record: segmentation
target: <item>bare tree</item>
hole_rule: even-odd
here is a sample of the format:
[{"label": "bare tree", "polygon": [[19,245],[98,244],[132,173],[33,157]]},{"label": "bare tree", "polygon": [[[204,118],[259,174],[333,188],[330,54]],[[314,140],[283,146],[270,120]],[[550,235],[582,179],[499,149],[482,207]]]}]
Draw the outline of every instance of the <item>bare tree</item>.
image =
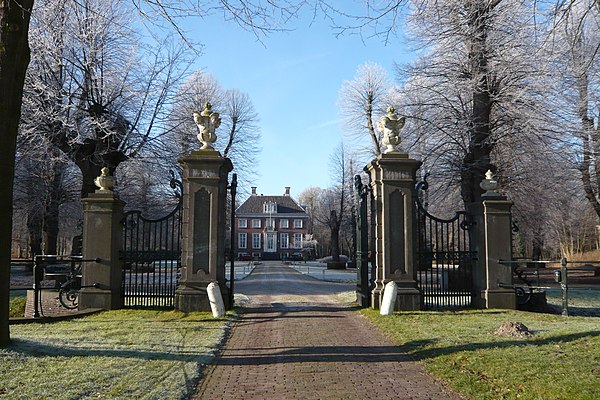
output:
[{"label": "bare tree", "polygon": [[[140,45],[141,36],[129,27],[136,23],[131,9],[121,0],[104,1],[88,0],[78,3],[62,0],[49,0],[34,14],[36,22],[32,27],[33,44],[32,49],[33,58],[28,77],[25,100],[26,107],[22,123],[22,133],[27,139],[26,148],[40,143],[39,136],[43,135],[81,169],[83,180],[81,192],[83,197],[95,190],[94,180],[100,173],[101,167],[108,166],[113,173],[120,163],[136,156],[142,148],[160,140],[160,135],[166,128],[166,108],[174,92],[175,86],[187,67],[183,48],[171,45],[168,41],[155,47]],[[47,20],[57,24],[46,25]]]},{"label": "bare tree", "polygon": [[561,5],[552,15],[553,19],[550,45],[547,46],[552,55],[554,78],[553,82],[555,106],[561,110],[560,129],[569,133],[580,143],[575,148],[574,158],[577,162],[577,168],[581,174],[582,188],[589,203],[593,208],[596,214],[600,219],[600,126],[599,122],[600,102],[600,58],[597,54],[600,50],[600,4],[592,0],[580,0]]},{"label": "bare tree", "polygon": [[211,74],[201,71],[196,71],[185,81],[178,92],[176,104],[172,111],[171,118],[172,127],[169,136],[171,140],[166,143],[177,143],[164,151],[174,152],[174,158],[189,154],[193,150],[198,149],[197,129],[191,117],[194,111],[201,111],[207,102],[211,104],[213,110],[220,113],[222,123],[218,131],[215,148],[221,151],[222,155],[231,159],[234,165],[234,170],[238,175],[238,180],[241,191],[247,187],[256,174],[255,166],[260,149],[260,138],[259,119],[249,96],[237,89],[230,89],[224,90],[220,84]]},{"label": "bare tree", "polygon": [[[338,104],[347,132],[347,136],[356,140],[360,148],[368,148],[368,154],[372,157],[381,155],[382,150],[381,133],[376,130],[376,123],[379,117],[385,114],[386,110],[391,104],[391,84],[387,72],[380,64],[369,62],[359,66],[353,80],[344,82],[340,90]],[[366,144],[365,140],[368,136],[370,144]]]},{"label": "bare tree", "polygon": [[348,174],[347,155],[346,151],[342,142],[334,151],[330,157],[330,172],[333,183],[331,187],[320,192],[318,200],[319,207],[315,215],[315,220],[329,229],[330,235],[330,251],[333,262],[340,262],[340,230],[345,219],[348,217],[347,212],[349,209],[349,185],[352,180]]}]

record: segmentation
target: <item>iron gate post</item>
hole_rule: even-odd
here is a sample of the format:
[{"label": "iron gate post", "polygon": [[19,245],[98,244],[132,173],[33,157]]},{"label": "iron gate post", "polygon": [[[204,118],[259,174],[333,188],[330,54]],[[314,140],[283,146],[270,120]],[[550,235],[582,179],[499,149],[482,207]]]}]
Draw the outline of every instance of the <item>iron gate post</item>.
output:
[{"label": "iron gate post", "polygon": [[219,286],[226,309],[231,309],[229,289],[226,284],[225,263],[225,246],[228,173],[233,169],[232,162],[211,148],[192,152],[189,156],[183,157],[179,161],[183,168],[183,204],[181,277],[180,284],[175,293],[175,308],[183,312],[202,311],[211,311],[207,290],[208,284],[215,282]]},{"label": "iron gate post", "polygon": [[475,307],[482,308],[491,308],[516,309],[516,296],[513,289],[500,287],[500,284],[512,282],[512,271],[510,265],[501,265],[498,260],[512,260],[512,232],[511,207],[513,203],[504,196],[489,189],[486,193],[482,194],[482,202],[471,203],[468,210],[474,223],[470,239],[472,250],[476,251],[478,256],[473,269],[473,280],[475,295]]},{"label": "iron gate post", "polygon": [[372,307],[379,308],[383,297],[383,291],[386,284],[391,281],[397,282],[398,290],[395,309],[400,310],[416,310],[421,309],[421,294],[418,288],[416,278],[416,270],[414,265],[415,255],[415,233],[416,229],[415,194],[416,172],[422,163],[398,152],[383,154],[379,156],[365,167],[365,171],[369,174],[371,188],[375,205],[375,247],[374,268],[376,268],[375,277],[375,284],[372,293]]},{"label": "iron gate post", "polygon": [[357,238],[356,242],[357,284],[357,303],[362,307],[370,307],[369,278],[368,251],[368,234],[367,209],[368,187],[363,184],[360,175],[355,175],[355,188],[358,200],[358,212],[356,216],[357,221],[356,226],[356,234]]},{"label": "iron gate post", "polygon": [[83,259],[97,261],[82,263],[82,287],[79,297],[79,309],[93,308],[110,309],[118,309],[123,307],[122,284],[122,260],[120,253],[122,246],[123,230],[122,225],[124,202],[120,200],[116,194],[110,190],[99,190],[83,199],[84,216],[83,227],[83,238],[82,253]]}]

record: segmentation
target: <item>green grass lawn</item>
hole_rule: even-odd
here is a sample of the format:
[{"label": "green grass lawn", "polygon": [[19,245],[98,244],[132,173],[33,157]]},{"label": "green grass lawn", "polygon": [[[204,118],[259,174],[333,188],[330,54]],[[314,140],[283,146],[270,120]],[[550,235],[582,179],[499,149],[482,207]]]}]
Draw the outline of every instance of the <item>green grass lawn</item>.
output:
[{"label": "green grass lawn", "polygon": [[26,296],[10,296],[9,301],[9,315],[11,318],[16,317],[23,317],[24,315],[26,303]]},{"label": "green grass lawn", "polygon": [[213,319],[210,313],[192,313],[186,314],[174,311],[119,310],[102,313],[75,320],[43,324],[12,325],[11,330],[12,345],[0,349],[0,398],[18,398],[87,399],[96,398],[167,399],[179,399],[189,394],[199,380],[203,366],[211,361],[216,347],[223,337],[227,321],[223,319]]},{"label": "green grass lawn", "polygon": [[[364,314],[405,350],[416,358],[422,360],[430,373],[443,379],[454,389],[473,399],[600,399],[600,318],[571,317],[567,318],[555,315],[499,310],[474,310],[454,312],[401,312],[385,318],[373,310],[363,310]],[[499,336],[494,333],[504,321],[523,322],[534,334],[528,337],[513,337]]]}]

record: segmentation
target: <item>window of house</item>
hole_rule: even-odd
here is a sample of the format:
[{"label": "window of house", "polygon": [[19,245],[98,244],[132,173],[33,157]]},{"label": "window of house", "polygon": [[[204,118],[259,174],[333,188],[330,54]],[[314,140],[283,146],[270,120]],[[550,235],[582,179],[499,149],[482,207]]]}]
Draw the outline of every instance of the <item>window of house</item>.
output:
[{"label": "window of house", "polygon": [[289,237],[288,233],[281,233],[280,236],[280,247],[281,249],[285,249],[289,248]]},{"label": "window of house", "polygon": [[302,228],[302,222],[304,222],[300,219],[295,219],[294,222],[294,228]]},{"label": "window of house", "polygon": [[293,248],[298,248],[298,249],[302,248],[302,234],[294,234],[293,237]]},{"label": "window of house", "polygon": [[247,234],[245,233],[239,233],[238,238],[238,248],[246,248],[247,246]]},{"label": "window of house", "polygon": [[252,222],[252,228],[260,228],[261,226],[261,220],[259,219],[253,219]]},{"label": "window of house", "polygon": [[241,228],[247,228],[247,219],[239,219],[238,222],[238,227]]},{"label": "window of house", "polygon": [[287,219],[281,219],[280,222],[280,228],[289,228],[289,220]]},{"label": "window of house", "polygon": [[270,218],[266,220],[266,225],[268,230],[274,230],[275,228],[275,221],[272,219]]},{"label": "window of house", "polygon": [[261,247],[261,234],[259,233],[253,233],[252,236],[252,248],[255,249],[260,249]]},{"label": "window of house", "polygon": [[263,209],[264,213],[276,213],[277,211],[277,204],[276,202],[268,201],[270,202],[265,202],[263,205]]}]

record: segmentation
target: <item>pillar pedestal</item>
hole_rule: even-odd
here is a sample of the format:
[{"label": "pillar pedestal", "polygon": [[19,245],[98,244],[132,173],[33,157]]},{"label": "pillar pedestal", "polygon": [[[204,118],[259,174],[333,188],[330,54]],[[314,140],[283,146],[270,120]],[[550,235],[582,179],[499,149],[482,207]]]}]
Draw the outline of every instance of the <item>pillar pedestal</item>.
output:
[{"label": "pillar pedestal", "polygon": [[369,174],[371,187],[375,204],[375,286],[372,292],[372,308],[379,308],[383,298],[383,291],[386,284],[391,281],[396,282],[398,289],[395,310],[421,310],[421,294],[417,285],[414,263],[415,256],[414,237],[416,230],[416,219],[414,198],[415,194],[416,172],[422,163],[416,160],[408,158],[408,155],[399,153],[388,153],[380,156],[365,167],[365,171]]},{"label": "pillar pedestal", "polygon": [[226,203],[228,174],[233,168],[231,161],[221,156],[217,151],[207,149],[193,152],[189,156],[181,158],[179,162],[183,168],[183,190],[182,261],[180,284],[175,293],[175,309],[185,312],[211,311],[206,287],[212,282],[218,283],[226,309],[231,308],[229,290],[226,284],[225,268]]},{"label": "pillar pedestal", "polygon": [[499,284],[512,284],[512,271],[510,265],[499,264],[498,260],[512,260],[511,213],[511,207],[513,203],[503,196],[496,194],[489,196],[483,194],[482,202],[472,204],[469,209],[475,223],[471,238],[471,249],[477,252],[477,260],[473,272],[474,287],[476,296],[475,301],[475,306],[481,308],[516,309],[516,296],[514,290],[500,287]]},{"label": "pillar pedestal", "polygon": [[89,260],[99,258],[99,262],[83,262],[82,269],[82,288],[79,295],[79,309],[93,308],[110,309],[117,309],[123,307],[122,284],[122,263],[120,253],[122,246],[123,230],[122,223],[124,203],[110,190],[102,190],[88,195],[83,201],[84,215],[82,256],[84,260]]}]

